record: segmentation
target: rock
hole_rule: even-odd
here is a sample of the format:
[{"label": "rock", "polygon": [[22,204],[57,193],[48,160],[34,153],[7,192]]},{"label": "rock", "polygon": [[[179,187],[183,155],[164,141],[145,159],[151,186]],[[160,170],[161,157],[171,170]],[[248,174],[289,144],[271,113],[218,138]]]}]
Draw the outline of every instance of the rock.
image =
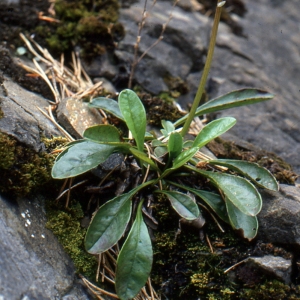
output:
[{"label": "rock", "polygon": [[95,108],[91,109],[88,107],[88,103],[82,101],[82,99],[66,98],[61,101],[58,106],[57,113],[57,119],[60,124],[73,136],[77,139],[83,138],[81,137],[85,129],[93,125],[102,124],[102,118],[99,112]]},{"label": "rock", "polygon": [[61,136],[61,135],[56,126],[39,111],[37,107],[43,109],[49,105],[47,100],[42,97],[23,88],[9,79],[8,77],[4,77],[0,91],[0,110],[2,117],[0,117],[0,132],[13,136],[20,142],[24,144],[38,152],[43,148],[43,143],[40,141],[42,136],[50,137],[52,135],[57,136]]},{"label": "rock", "polygon": [[[136,82],[149,92],[156,94],[169,89],[164,81],[165,76],[179,77],[184,80],[188,74],[196,69],[199,71],[203,64],[203,55],[205,50],[203,41],[206,37],[207,31],[207,18],[199,14],[192,12],[184,12],[180,7],[175,7],[172,20],[169,23],[163,36],[163,40],[154,47],[147,53],[137,66],[134,78]],[[142,14],[144,1],[140,0],[139,4],[135,4],[129,8],[121,9],[119,21],[124,25],[126,32],[126,36],[119,44],[118,50],[116,54],[119,60],[124,62],[124,64],[130,65],[133,59],[133,50],[136,40],[138,29],[137,25],[141,18]],[[172,10],[172,3],[166,1],[156,2],[156,4],[148,14],[139,47],[139,56],[145,52],[157,39],[161,32],[162,24],[166,23]]]},{"label": "rock", "polygon": [[300,162],[299,158],[300,146],[300,140],[299,117],[300,111],[298,78],[300,77],[300,71],[298,67],[300,60],[298,50],[300,46],[299,29],[297,15],[298,1],[281,1],[279,6],[272,0],[260,0],[256,1],[244,0],[247,10],[243,18],[238,19],[239,24],[243,27],[246,38],[239,37],[232,34],[227,26],[222,24],[217,39],[217,46],[212,66],[211,77],[215,87],[209,90],[211,98],[224,94],[232,90],[244,87],[255,87],[263,89],[275,94],[275,98],[269,102],[222,111],[218,117],[231,116],[237,118],[237,124],[231,129],[230,133],[280,156],[293,166],[296,172],[300,174]]},{"label": "rock", "polygon": [[264,190],[261,191],[263,202],[262,210],[258,216],[259,223],[258,238],[267,242],[293,247],[295,249],[300,250],[300,188],[296,186],[282,185],[281,183],[279,192],[275,192]]},{"label": "rock", "polygon": [[91,299],[77,279],[74,266],[70,259],[66,254],[51,231],[45,229],[46,216],[45,218],[44,198],[40,197],[30,199],[19,199],[17,203],[12,203],[0,196],[0,238],[1,242],[0,261],[1,268],[0,285],[0,298],[12,300],[27,299],[33,300],[64,299],[74,299],[86,300]]},{"label": "rock", "polygon": [[98,77],[94,78],[93,82],[95,83],[102,82],[102,85],[101,85],[105,92],[111,94],[115,96],[117,93],[117,92],[115,88],[111,82],[105,78],[103,77]]},{"label": "rock", "polygon": [[96,57],[93,61],[89,63],[83,60],[82,64],[85,70],[90,76],[95,77],[104,77],[110,80],[111,80],[117,75],[117,71],[118,71],[117,67],[113,62],[111,57],[106,53],[101,56]]},{"label": "rock", "polygon": [[250,265],[250,266],[255,268],[258,269],[259,273],[265,273],[266,275],[270,275],[279,279],[285,283],[286,284],[290,284],[291,282],[291,278],[292,266],[291,261],[278,256],[266,255],[267,256],[259,257],[250,257],[245,261],[246,265]]},{"label": "rock", "polygon": [[[298,79],[300,75],[298,66],[300,61],[298,53],[300,43],[297,12],[299,7],[297,1],[285,1],[277,4],[272,0],[260,0],[256,1],[244,0],[246,14],[242,17],[236,14],[230,14],[235,23],[243,29],[243,35],[235,35],[229,26],[221,23],[213,63],[207,88],[211,99],[236,89],[247,87],[255,87],[263,89],[275,94],[275,99],[264,103],[227,110],[218,114],[218,116],[232,116],[238,119],[237,125],[231,129],[230,133],[280,156],[293,166],[296,172],[300,173],[300,162],[298,158],[300,150],[300,138],[298,122],[300,112]],[[167,76],[179,77],[189,85],[190,92],[178,99],[184,107],[192,102],[200,79],[200,72],[202,68],[210,30],[211,20],[197,12],[185,11],[179,7],[175,7],[173,17],[164,34],[164,38],[158,45],[151,49],[137,66],[135,74],[135,81],[145,89],[155,94],[168,89],[164,79]],[[121,41],[116,55],[128,70],[133,57],[133,50],[138,30],[136,25],[140,22],[144,1],[136,2],[129,8],[123,8],[120,12],[120,21],[125,26],[126,34],[125,39]],[[171,10],[171,3],[167,1],[158,1],[148,15],[144,29],[142,33],[139,53],[143,53],[156,39],[160,35],[161,24],[165,23]],[[193,10],[188,6],[187,10]]]}]

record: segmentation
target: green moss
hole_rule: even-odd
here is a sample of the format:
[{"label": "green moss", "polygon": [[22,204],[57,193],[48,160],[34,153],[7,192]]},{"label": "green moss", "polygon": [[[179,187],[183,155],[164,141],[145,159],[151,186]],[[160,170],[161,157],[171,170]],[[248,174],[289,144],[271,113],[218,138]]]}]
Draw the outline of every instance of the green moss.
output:
[{"label": "green moss", "polygon": [[188,92],[188,88],[187,84],[184,80],[179,77],[174,77],[170,75],[168,75],[164,77],[164,81],[168,87],[170,92],[169,92],[171,97],[176,98],[178,98],[180,95],[185,94]]},{"label": "green moss", "polygon": [[177,120],[183,116],[183,113],[179,111],[177,107],[174,104],[172,100],[172,102],[168,101],[172,98],[168,98],[167,102],[166,100],[159,97],[152,97],[150,94],[141,92],[143,93],[138,93],[138,95],[142,101],[146,110],[147,114],[147,124],[161,127],[161,120],[168,120],[172,122]]},{"label": "green moss", "polygon": [[36,28],[36,32],[47,41],[49,50],[54,52],[59,55],[63,52],[68,52],[73,51],[74,46],[79,46],[82,56],[89,58],[105,53],[107,49],[114,48],[114,42],[119,40],[124,37],[125,33],[123,26],[117,22],[119,9],[119,2],[116,0],[109,1],[101,0],[84,0],[74,1],[57,0],[54,7],[56,14],[56,18],[61,22],[57,23],[48,23],[45,25],[40,25]]},{"label": "green moss", "polygon": [[71,203],[68,209],[64,209],[58,206],[54,203],[50,203],[47,207],[47,218],[48,220],[46,226],[49,229],[56,235],[59,241],[62,245],[65,251],[69,254],[75,265],[77,272],[82,274],[88,278],[92,280],[95,278],[97,267],[97,263],[96,258],[86,252],[84,248],[84,238],[86,233],[86,229],[80,227],[80,222],[83,217],[83,212],[79,203],[76,203]]},{"label": "green moss", "polygon": [[45,145],[49,152],[44,151],[37,154],[34,150],[27,147],[20,143],[14,138],[5,134],[0,132],[0,150],[1,154],[0,159],[0,171],[1,175],[0,182],[0,192],[5,193],[9,193],[15,196],[24,196],[40,188],[52,179],[51,176],[51,170],[55,157],[49,153],[56,146],[66,142],[64,138],[43,139]]},{"label": "green moss", "polygon": [[291,288],[290,286],[286,285],[283,283],[276,280],[272,280],[274,281],[267,281],[261,284],[256,285],[256,286],[251,289],[243,289],[241,293],[240,294],[242,299],[253,300],[261,299],[262,300],[276,300],[276,299],[280,300],[284,299],[289,300],[293,300],[300,299],[300,295],[299,288],[297,289]]}]

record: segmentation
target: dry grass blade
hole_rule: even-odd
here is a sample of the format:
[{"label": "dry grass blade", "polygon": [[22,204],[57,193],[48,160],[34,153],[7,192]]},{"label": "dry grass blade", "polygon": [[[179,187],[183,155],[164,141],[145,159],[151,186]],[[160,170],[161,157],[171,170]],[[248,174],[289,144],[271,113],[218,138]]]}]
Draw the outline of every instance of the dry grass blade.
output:
[{"label": "dry grass blade", "polygon": [[[133,61],[131,66],[131,70],[128,84],[128,88],[132,87],[133,78],[137,64],[143,59],[146,54],[162,40],[163,40],[163,36],[166,29],[173,16],[173,12],[176,5],[178,4],[179,0],[175,0],[173,4],[172,9],[166,22],[162,25],[162,29],[160,35],[155,42],[151,45],[142,53],[140,57],[138,57],[138,52],[139,46],[141,39],[141,34],[144,27],[148,15],[147,10],[147,0],[145,0],[143,9],[141,22],[139,23],[138,27],[138,31],[136,39],[136,42],[134,46],[134,56]],[[156,4],[156,0],[154,0],[151,7],[148,12],[150,12],[155,4]]]},{"label": "dry grass blade", "polygon": [[[101,259],[99,259],[98,271],[100,276],[99,277],[97,273],[97,278],[101,277],[101,282],[107,285],[111,285],[113,290],[113,286],[115,283],[115,270],[116,266],[117,258],[119,251],[118,245],[115,245],[114,247],[105,252],[101,254]],[[150,278],[148,278],[146,285],[140,292],[133,300],[159,300],[161,299],[152,286]],[[109,292],[91,283],[89,280],[82,276],[80,276],[87,287],[98,299],[102,299],[101,297],[105,295],[112,297],[112,298],[119,299],[117,295],[111,292]]]},{"label": "dry grass blade", "polygon": [[[72,54],[73,67],[73,71],[64,66],[64,57],[62,54],[60,61],[58,61],[52,57],[48,50],[43,48],[32,39],[28,39],[21,32],[20,36],[25,43],[30,52],[36,57],[32,60],[35,68],[28,66],[21,62],[19,64],[20,66],[30,73],[39,75],[47,84],[51,90],[55,98],[55,102],[49,100],[48,114],[38,107],[38,109],[48,118],[52,121],[66,138],[70,141],[74,140],[70,134],[56,122],[52,112],[57,106],[61,100],[70,97],[77,99],[82,99],[86,97],[92,98],[102,92],[102,81],[94,84],[82,67],[80,59],[78,55]],[[58,83],[59,88],[56,87]]]}]

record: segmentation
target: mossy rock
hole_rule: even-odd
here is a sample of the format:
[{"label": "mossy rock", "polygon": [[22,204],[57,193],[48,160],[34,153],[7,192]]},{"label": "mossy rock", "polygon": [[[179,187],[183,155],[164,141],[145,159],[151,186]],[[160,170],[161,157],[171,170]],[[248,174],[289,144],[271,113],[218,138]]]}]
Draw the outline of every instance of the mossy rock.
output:
[{"label": "mossy rock", "polygon": [[44,142],[46,150],[42,152],[38,153],[22,144],[12,137],[6,134],[0,132],[0,150],[1,154],[0,161],[0,170],[1,174],[0,183],[0,192],[8,194],[8,193],[12,196],[25,196],[43,187],[52,180],[51,175],[51,169],[53,165],[55,157],[54,155],[50,154],[51,150],[66,143],[66,139],[61,137],[49,139],[43,138],[42,141]]},{"label": "mossy rock", "polygon": [[46,228],[50,229],[56,236],[66,252],[69,254],[74,263],[77,272],[94,281],[95,279],[97,268],[97,262],[96,258],[85,251],[84,244],[84,240],[86,232],[86,229],[81,227],[80,223],[84,215],[79,202],[72,201],[68,208],[64,208],[61,203],[51,202],[49,201],[46,208],[47,218]]},{"label": "mossy rock", "polygon": [[64,53],[69,53],[74,50],[74,46],[79,46],[81,55],[86,58],[90,58],[104,54],[107,50],[115,47],[114,43],[124,37],[125,33],[123,26],[117,22],[119,13],[119,2],[115,0],[110,1],[100,0],[93,1],[89,0],[71,1],[59,0],[55,2],[54,9],[56,13],[55,18],[60,21],[57,23],[40,24],[36,29],[36,33],[47,42],[49,50],[57,55]]}]

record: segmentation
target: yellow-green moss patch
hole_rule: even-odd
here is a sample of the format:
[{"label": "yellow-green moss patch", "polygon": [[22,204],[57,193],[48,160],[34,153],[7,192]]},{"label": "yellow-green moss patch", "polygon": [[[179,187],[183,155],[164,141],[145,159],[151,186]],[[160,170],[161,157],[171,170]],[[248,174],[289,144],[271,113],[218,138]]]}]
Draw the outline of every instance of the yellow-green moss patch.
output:
[{"label": "yellow-green moss patch", "polygon": [[60,145],[66,143],[66,139],[62,138],[43,139],[46,149],[44,152],[37,153],[32,149],[25,146],[12,137],[0,132],[0,150],[1,154],[0,159],[0,171],[1,175],[0,180],[0,192],[5,193],[9,193],[15,196],[24,196],[34,191],[43,186],[52,179],[51,176],[51,170],[55,157],[54,155],[50,154],[50,151]]},{"label": "yellow-green moss patch", "polygon": [[84,248],[84,238],[87,230],[80,226],[80,222],[84,215],[80,205],[78,202],[71,203],[68,209],[63,209],[61,205],[57,205],[53,202],[48,204],[47,209],[47,222],[46,227],[52,231],[57,237],[59,241],[62,245],[65,251],[69,254],[75,265],[77,272],[82,274],[94,281],[96,274],[97,266],[97,262],[94,256],[87,253]]}]

